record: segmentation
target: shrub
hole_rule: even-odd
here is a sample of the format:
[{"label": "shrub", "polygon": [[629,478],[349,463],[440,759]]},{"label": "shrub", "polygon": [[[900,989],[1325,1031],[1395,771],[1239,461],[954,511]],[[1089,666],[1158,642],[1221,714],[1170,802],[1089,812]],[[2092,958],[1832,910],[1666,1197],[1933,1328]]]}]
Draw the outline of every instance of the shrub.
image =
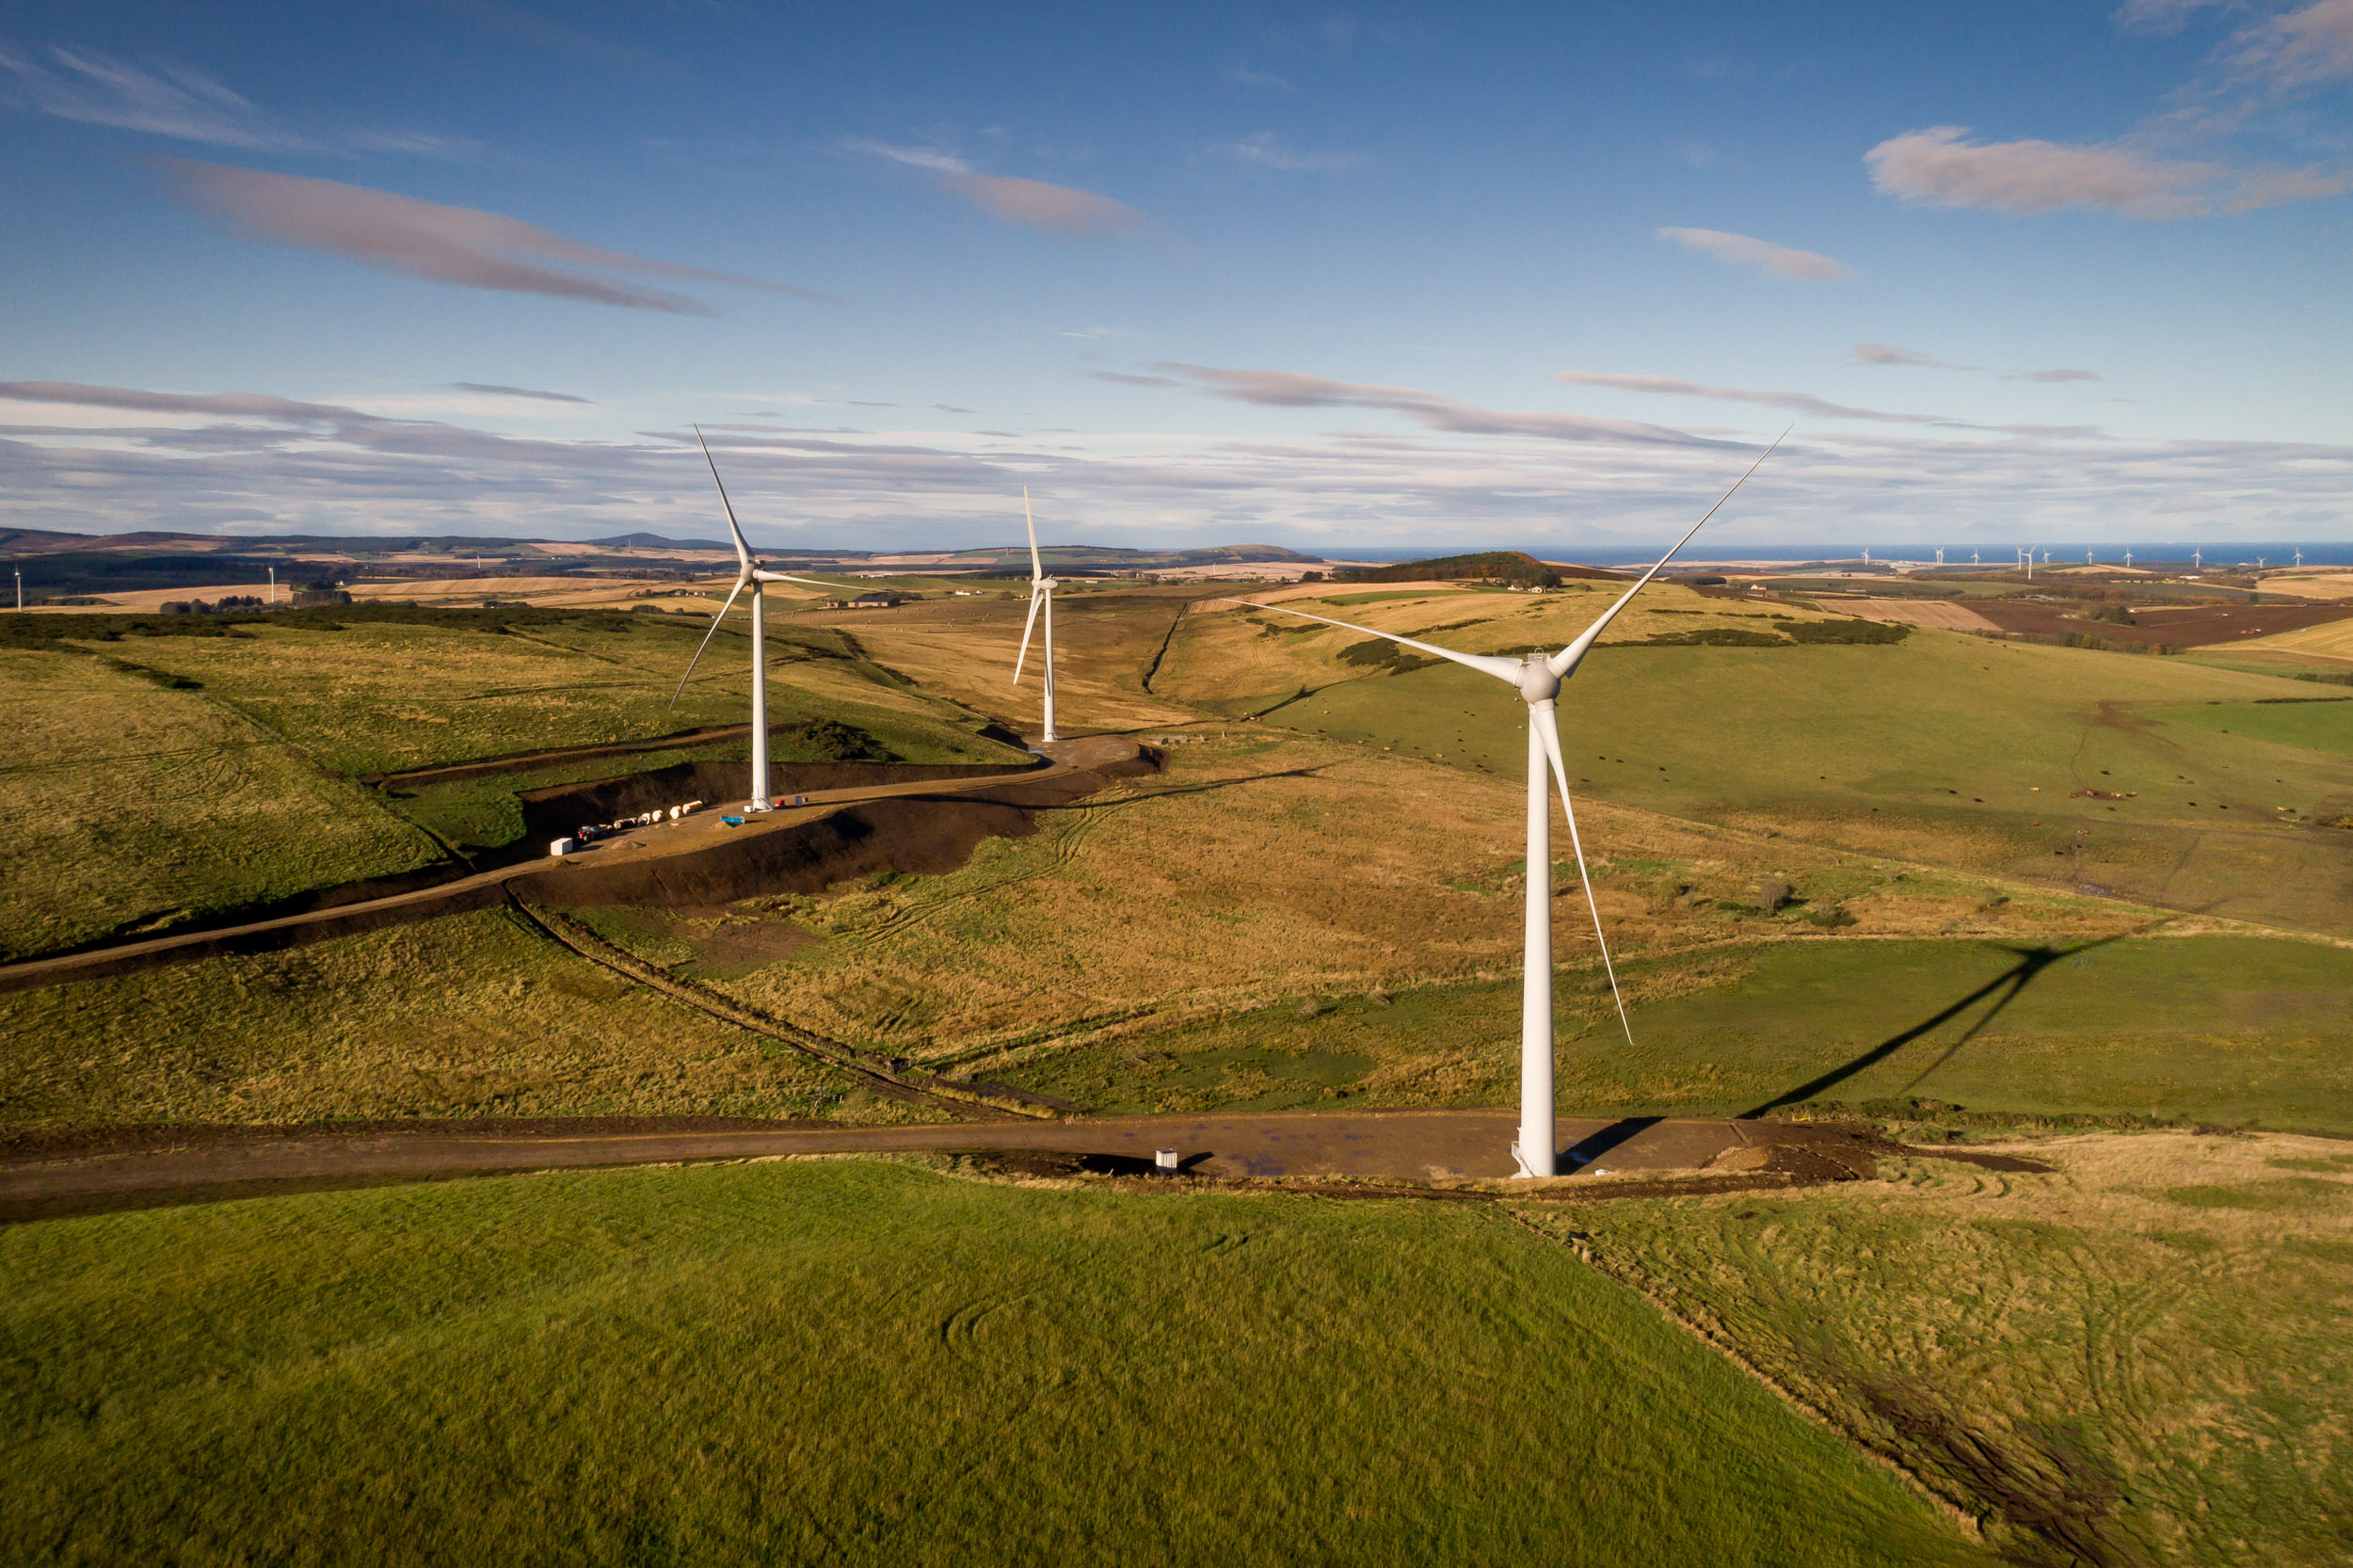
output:
[{"label": "shrub", "polygon": [[1800,644],[1817,645],[1845,644],[1894,644],[1903,642],[1909,635],[1912,628],[1900,623],[1886,623],[1857,619],[1841,619],[1816,622],[1792,621],[1785,628],[1791,640]]}]

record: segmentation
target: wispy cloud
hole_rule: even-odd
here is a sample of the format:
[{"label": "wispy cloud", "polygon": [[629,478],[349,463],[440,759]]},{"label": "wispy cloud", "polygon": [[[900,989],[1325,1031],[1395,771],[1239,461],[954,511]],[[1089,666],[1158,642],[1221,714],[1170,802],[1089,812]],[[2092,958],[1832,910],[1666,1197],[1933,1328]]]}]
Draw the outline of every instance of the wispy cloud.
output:
[{"label": "wispy cloud", "polygon": [[1338,152],[1305,152],[1289,148],[1273,132],[1263,132],[1232,141],[1212,144],[1214,150],[1236,160],[1276,170],[1291,172],[1338,172],[1362,167],[1366,161],[1361,153]]},{"label": "wispy cloud", "polygon": [[1827,256],[1777,245],[1746,235],[1706,229],[1670,227],[1657,230],[1657,237],[1730,263],[1753,266],[1784,278],[1801,280],[1842,280],[1854,277],[1853,269]]},{"label": "wispy cloud", "polygon": [[1662,376],[1565,371],[1555,373],[1553,378],[1566,384],[1651,394],[1684,396],[1713,401],[1741,403],[1831,418],[1916,424],[1953,424],[1942,415],[1894,412],[1838,405],[1810,394],[1796,392],[1760,391],[1708,385],[1681,378]]},{"label": "wispy cloud", "polygon": [[[1837,404],[1812,394],[1792,391],[1756,390],[1711,385],[1666,376],[1563,371],[1554,375],[1562,383],[1647,394],[1678,396],[1773,408],[1830,419],[2077,440],[2099,438],[2104,434],[2097,426],[2013,424],[1994,425],[1975,423],[1942,414],[1893,411]],[[2052,379],[2072,378],[2063,373]]]},{"label": "wispy cloud", "polygon": [[2126,31],[2166,34],[2178,32],[2200,10],[2229,8],[2235,0],[2126,0],[2112,15],[2112,21]]},{"label": "wispy cloud", "polygon": [[838,303],[806,289],[604,249],[503,215],[435,203],[339,182],[284,175],[160,156],[149,161],[167,177],[177,199],[251,238],[337,254],[390,270],[464,287],[540,295],[616,306],[686,313],[710,313],[699,301],[603,274],[633,274],[748,287]]},{"label": "wispy cloud", "polygon": [[1487,408],[1412,388],[1342,382],[1293,372],[1254,369],[1235,369],[1161,362],[1148,368],[1191,383],[1198,391],[1223,399],[1269,407],[1376,408],[1401,413],[1428,428],[1458,434],[1521,436],[1573,442],[1621,442],[1694,446],[1721,444],[1684,432],[1648,424],[1540,411],[1511,411]]},{"label": "wispy cloud", "polygon": [[1140,233],[1150,226],[1143,215],[1114,200],[1079,188],[1023,178],[977,173],[960,157],[940,150],[853,139],[848,148],[926,171],[944,187],[999,220],[1035,229],[1068,239],[1103,239]]},{"label": "wispy cloud", "polygon": [[138,64],[98,51],[56,45],[46,52],[46,61],[0,46],[0,104],[56,118],[214,146],[270,152],[349,153],[381,152],[445,157],[463,155],[476,146],[470,138],[416,131],[341,128],[294,129],[209,73],[190,66],[163,61]]},{"label": "wispy cloud", "polygon": [[2231,56],[2231,67],[2242,77],[2259,79],[2278,90],[2294,91],[2353,79],[2353,0],[2318,0],[2311,4],[2264,22],[2241,34]]},{"label": "wispy cloud", "polygon": [[1108,371],[1093,371],[1084,373],[1093,378],[1115,384],[1141,388],[1159,389],[1174,389],[1186,384],[1172,377],[1158,376],[1144,376]]},{"label": "wispy cloud", "polygon": [[1256,70],[1238,64],[1225,66],[1222,72],[1225,80],[1236,85],[1286,91],[1293,90],[1291,83],[1275,72]]},{"label": "wispy cloud", "polygon": [[164,64],[141,67],[99,52],[52,47],[47,66],[0,47],[0,99],[19,107],[70,120],[152,134],[217,146],[290,151],[311,148],[312,141],[271,121],[256,105],[211,75],[190,67]]},{"label": "wispy cloud", "polygon": [[[1546,542],[1547,553],[1601,560],[1687,524],[1720,493],[1739,457],[1710,441],[1561,440],[1550,430],[1461,437],[1446,429],[1274,436],[872,433],[750,428],[712,434],[747,526],[759,538],[861,548],[1002,543],[1017,536],[1019,486],[1048,485],[1067,507],[1104,517],[1103,542],[1228,542],[1247,536],[1302,545]],[[618,440],[524,439],[422,419],[397,420],[260,393],[182,393],[52,383],[0,384],[0,508],[22,526],[112,531],[147,527],[252,532],[520,534],[575,538],[638,530],[693,535],[712,518],[707,476],[684,425]],[[2072,440],[2044,430],[1944,432],[1808,427],[1717,525],[1726,545],[1741,540],[2003,541],[2019,536],[2139,537],[2153,518],[2192,519],[2211,548],[2236,537],[2339,536],[2353,523],[2353,446],[2189,440],[2142,442]],[[1305,379],[1252,386],[1282,404],[1430,405],[1433,393]]]},{"label": "wispy cloud", "polygon": [[[1898,366],[1930,368],[1967,373],[1987,373],[1989,366],[1952,363],[1917,350],[1879,343],[1856,344],[1847,357],[1849,362],[1869,366]],[[2005,380],[2047,383],[2095,381],[2103,378],[2098,373],[2085,369],[2055,368],[2041,370],[2003,372],[1998,378]]]},{"label": "wispy cloud", "polygon": [[1865,154],[1876,188],[1884,194],[1929,204],[2032,215],[2084,207],[2143,219],[2174,219],[2242,212],[2333,196],[2353,187],[2353,172],[2312,168],[2239,169],[2213,161],[2169,159],[2121,142],[2073,146],[2036,139],[1992,143],[1967,141],[1967,127],[1939,126],[1906,133],[1882,142]]},{"label": "wispy cloud", "polygon": [[374,418],[345,406],[311,403],[252,393],[190,394],[65,382],[0,381],[0,399],[56,405],[105,408],[143,412],[206,415],[298,424],[364,422]]},{"label": "wispy cloud", "polygon": [[1847,357],[1851,363],[1871,366],[1903,366],[1977,372],[1985,367],[1955,364],[1920,351],[1881,343],[1862,343],[1854,345]]},{"label": "wispy cloud", "polygon": [[495,395],[577,405],[593,406],[592,400],[571,394],[512,386],[458,381],[447,384],[454,389]]}]

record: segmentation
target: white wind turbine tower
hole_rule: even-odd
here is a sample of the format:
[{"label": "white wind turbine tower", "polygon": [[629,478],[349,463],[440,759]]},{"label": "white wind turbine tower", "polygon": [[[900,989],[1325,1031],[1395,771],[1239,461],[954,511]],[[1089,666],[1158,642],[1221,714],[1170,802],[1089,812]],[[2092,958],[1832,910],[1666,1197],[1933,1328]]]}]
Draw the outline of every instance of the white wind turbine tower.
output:
[{"label": "white wind turbine tower", "polygon": [[1500,655],[1476,655],[1276,605],[1228,600],[1367,633],[1484,673],[1515,686],[1529,709],[1528,811],[1526,847],[1526,920],[1521,1039],[1520,1133],[1512,1150],[1521,1176],[1550,1176],[1556,1174],[1551,907],[1550,778],[1557,779],[1578,872],[1628,1045],[1632,1037],[1581,850],[1558,730],[1555,697],[1608,625],[1729,499],[1789,433],[1785,430],[1691,529],[1589,627],[1557,654],[1531,653],[1523,660]]},{"label": "white wind turbine tower", "polygon": [[714,617],[671,699],[672,709],[724,617],[744,587],[750,586],[752,696],[751,733],[752,746],[749,811],[765,811],[771,808],[764,647],[764,583],[790,582],[834,589],[836,584],[765,569],[751,554],[698,425],[695,430],[723,503],[740,565],[737,581]]},{"label": "white wind turbine tower", "polygon": [[1027,487],[1023,487],[1025,516],[1033,568],[1031,601],[1021,648],[1013,680],[1017,685],[1026,663],[1027,650],[1043,605],[1044,631],[1042,674],[1043,700],[1043,741],[1049,744],[1058,740],[1055,725],[1055,682],[1053,660],[1052,594],[1060,584],[1043,571]]}]

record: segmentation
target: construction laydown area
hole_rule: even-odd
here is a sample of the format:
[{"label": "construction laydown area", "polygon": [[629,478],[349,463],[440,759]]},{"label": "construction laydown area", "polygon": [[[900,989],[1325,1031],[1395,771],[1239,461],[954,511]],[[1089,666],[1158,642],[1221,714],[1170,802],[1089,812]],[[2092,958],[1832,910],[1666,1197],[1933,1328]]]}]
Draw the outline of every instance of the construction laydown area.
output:
[{"label": "construction laydown area", "polygon": [[[661,608],[365,603],[251,616],[28,615],[0,652],[0,705],[20,743],[0,792],[20,840],[0,870],[12,918],[0,958],[0,1341],[45,1348],[5,1401],[16,1476],[0,1488],[0,1538],[21,1560],[321,1552],[391,1541],[394,1555],[713,1561],[787,1542],[837,1561],[1141,1553],[1172,1526],[1241,1560],[1465,1560],[1464,1542],[1642,1539],[1661,1560],[1994,1563],[2331,1561],[2353,1507],[2341,1314],[2353,1293],[2353,721],[2327,617],[2177,655],[1981,633],[2006,611],[1658,584],[1612,622],[1558,698],[1562,764],[1594,889],[1590,912],[1566,835],[1551,842],[1558,1176],[1513,1181],[1528,862],[1523,696],[1396,636],[1489,660],[1567,645],[1625,586],[1594,578],[1532,592],[1444,578],[1227,589],[1063,578],[1052,589],[1058,741],[1045,741],[1020,584],[862,612],[764,582],[769,812],[751,811],[750,647],[740,605],[693,663],[727,584]],[[569,1475],[603,1488],[574,1539],[533,1535]],[[1531,1439],[1587,1485],[1537,1480],[1512,1459]]]}]

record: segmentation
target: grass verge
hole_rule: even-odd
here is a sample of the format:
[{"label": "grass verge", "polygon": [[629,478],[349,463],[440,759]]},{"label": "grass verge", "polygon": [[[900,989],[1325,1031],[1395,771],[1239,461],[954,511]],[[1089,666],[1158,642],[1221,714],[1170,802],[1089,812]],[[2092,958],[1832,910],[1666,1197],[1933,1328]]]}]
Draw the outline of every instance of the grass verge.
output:
[{"label": "grass verge", "polygon": [[1614,1560],[1634,1542],[1648,1563],[1962,1564],[1990,1560],[1917,1498],[1575,1258],[1494,1210],[1273,1197],[1144,1198],[984,1184],[875,1162],[803,1162],[524,1178],[314,1195],[23,1225],[0,1233],[0,1342],[18,1372],[0,1391],[11,1462],[0,1485],[0,1551],[16,1562],[319,1560],[613,1563],[1455,1562]]}]

